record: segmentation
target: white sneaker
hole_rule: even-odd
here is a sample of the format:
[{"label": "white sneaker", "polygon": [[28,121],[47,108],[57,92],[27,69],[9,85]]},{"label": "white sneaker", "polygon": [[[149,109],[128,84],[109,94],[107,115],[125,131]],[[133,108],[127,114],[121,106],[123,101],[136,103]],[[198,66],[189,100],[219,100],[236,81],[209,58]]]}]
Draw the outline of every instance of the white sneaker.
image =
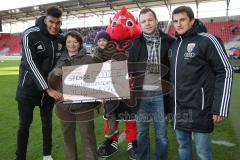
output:
[{"label": "white sneaker", "polygon": [[53,160],[52,156],[50,155],[46,156],[43,156],[43,160]]}]

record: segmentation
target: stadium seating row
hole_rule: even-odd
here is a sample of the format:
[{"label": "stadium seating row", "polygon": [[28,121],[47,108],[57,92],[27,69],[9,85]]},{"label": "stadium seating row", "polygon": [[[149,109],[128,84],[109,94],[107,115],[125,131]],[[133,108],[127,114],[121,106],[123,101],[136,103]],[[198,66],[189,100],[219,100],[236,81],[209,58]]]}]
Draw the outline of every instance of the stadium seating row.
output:
[{"label": "stadium seating row", "polygon": [[[210,22],[205,24],[209,32],[210,33],[215,35],[219,37],[225,42],[229,40],[235,36],[240,34],[240,21],[236,21],[232,22],[228,22]],[[0,36],[0,55],[19,55],[21,52],[21,44],[20,46],[21,35],[19,34],[11,35],[8,33],[1,33]],[[74,29],[79,31],[82,35],[86,44],[93,44],[94,42],[94,38],[97,32],[101,30],[106,28],[106,26],[103,26],[99,27],[94,27],[84,28]],[[173,27],[174,26],[170,26],[168,33],[169,35],[174,36],[175,31]],[[161,28],[165,28],[162,25]],[[68,30],[64,30],[65,33]]]},{"label": "stadium seating row", "polygon": [[[225,42],[229,40],[235,36],[240,34],[240,21],[236,21],[232,22],[215,22],[205,23],[205,24],[207,28],[208,32],[219,37]],[[175,32],[175,31],[172,25],[167,33],[172,36],[173,36]]]}]

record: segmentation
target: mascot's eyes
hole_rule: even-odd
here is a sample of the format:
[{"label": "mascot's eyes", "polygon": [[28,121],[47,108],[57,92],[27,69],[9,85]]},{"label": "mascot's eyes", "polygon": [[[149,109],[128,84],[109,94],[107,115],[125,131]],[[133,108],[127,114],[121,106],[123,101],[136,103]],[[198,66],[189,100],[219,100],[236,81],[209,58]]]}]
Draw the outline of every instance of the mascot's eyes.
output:
[{"label": "mascot's eyes", "polygon": [[117,21],[113,21],[112,23],[112,27],[115,27],[117,23],[115,22]]},{"label": "mascot's eyes", "polygon": [[126,23],[127,26],[132,27],[133,27],[134,24],[132,20],[127,20]]}]

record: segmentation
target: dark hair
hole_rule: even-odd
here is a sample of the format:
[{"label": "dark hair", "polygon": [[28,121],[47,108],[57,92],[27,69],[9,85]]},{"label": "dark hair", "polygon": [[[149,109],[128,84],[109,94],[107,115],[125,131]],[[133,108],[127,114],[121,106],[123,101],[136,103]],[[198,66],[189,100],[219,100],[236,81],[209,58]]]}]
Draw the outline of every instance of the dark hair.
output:
[{"label": "dark hair", "polygon": [[186,13],[190,20],[194,19],[194,14],[192,8],[187,6],[179,6],[181,7],[177,7],[177,8],[173,10],[172,14],[172,18],[173,20],[173,15],[176,14],[184,12]]},{"label": "dark hair", "polygon": [[146,14],[147,12],[151,12],[154,16],[155,20],[157,20],[157,18],[156,14],[152,9],[148,8],[145,8],[141,9],[141,10],[139,14],[139,20],[140,22],[140,17],[142,14]]},{"label": "dark hair", "polygon": [[62,15],[62,11],[56,6],[51,6],[47,8],[46,13],[47,16],[52,16],[53,17],[60,18]]},{"label": "dark hair", "polygon": [[66,44],[67,37],[70,36],[74,38],[79,42],[80,46],[79,50],[80,50],[83,42],[83,39],[81,35],[78,31],[69,31],[65,36],[64,41]]}]

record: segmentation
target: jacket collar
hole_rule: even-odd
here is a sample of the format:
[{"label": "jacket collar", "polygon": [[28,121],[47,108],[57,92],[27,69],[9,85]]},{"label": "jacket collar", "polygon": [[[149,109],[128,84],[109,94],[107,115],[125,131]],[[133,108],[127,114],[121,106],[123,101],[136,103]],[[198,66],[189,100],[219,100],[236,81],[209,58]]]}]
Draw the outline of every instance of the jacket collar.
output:
[{"label": "jacket collar", "polygon": [[76,55],[70,57],[66,49],[65,48],[60,58],[61,61],[70,61],[74,58],[81,57],[85,55],[86,55],[86,49],[85,48],[81,48],[77,55]]},{"label": "jacket collar", "polygon": [[184,34],[180,35],[176,32],[175,35],[177,38],[181,37],[183,38],[197,35],[198,33],[207,32],[207,30],[203,23],[203,21],[202,23],[199,19],[195,19],[195,21],[191,29],[190,29],[186,32]]},{"label": "jacket collar", "polygon": [[[167,38],[166,34],[160,29],[159,28],[157,33],[159,34],[159,37],[163,38],[161,39]],[[141,41],[145,41],[145,39],[143,33],[142,33],[139,38],[140,38]]]}]

